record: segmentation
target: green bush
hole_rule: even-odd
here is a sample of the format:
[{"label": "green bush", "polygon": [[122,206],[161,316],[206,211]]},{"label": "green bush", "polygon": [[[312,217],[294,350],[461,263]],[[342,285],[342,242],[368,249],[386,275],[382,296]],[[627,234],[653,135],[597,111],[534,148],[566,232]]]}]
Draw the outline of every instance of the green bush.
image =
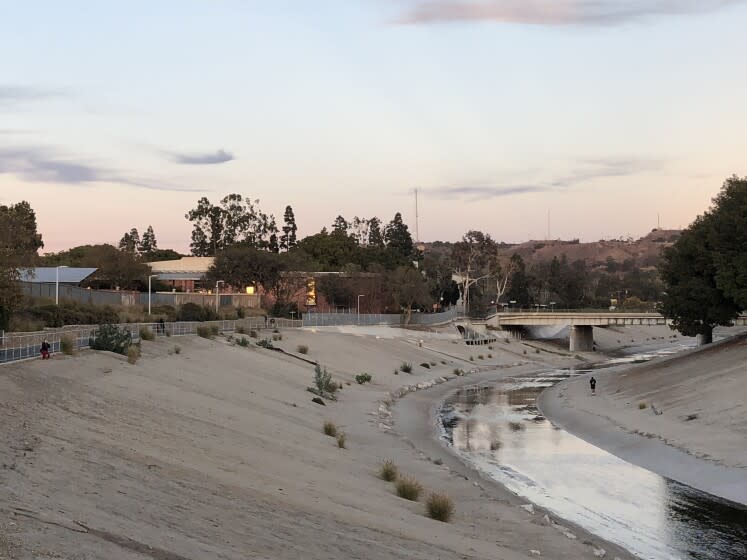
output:
[{"label": "green bush", "polygon": [[450,520],[454,512],[454,504],[452,499],[448,496],[442,493],[431,493],[426,500],[426,509],[428,513],[428,516],[435,520],[446,522]]},{"label": "green bush", "polygon": [[412,501],[417,501],[422,493],[423,489],[422,485],[415,479],[408,477],[398,478],[395,486],[397,494],[400,497]]},{"label": "green bush", "polygon": [[303,354],[307,354],[309,350],[309,347],[306,345],[301,344],[297,346],[297,349],[298,353]]},{"label": "green bush", "polygon": [[249,336],[252,338],[258,338],[258,334],[257,331],[252,329],[252,330],[249,331]]},{"label": "green bush", "polygon": [[355,380],[358,384],[362,384],[371,382],[372,378],[372,376],[371,375],[367,373],[363,373],[355,376]]},{"label": "green bush", "polygon": [[89,340],[89,346],[95,350],[111,351],[122,355],[126,355],[129,347],[132,343],[132,337],[130,331],[126,329],[121,329],[115,325],[109,324],[105,324],[98,327],[95,332],[95,336]]},{"label": "green bush", "polygon": [[257,341],[257,346],[268,349],[273,349],[274,347],[272,343],[269,339],[262,339]]},{"label": "green bush", "polygon": [[62,302],[59,306],[52,304],[23,308],[17,311],[13,316],[24,317],[36,322],[42,323],[45,327],[61,327],[65,325],[82,325],[115,324],[119,322],[118,312],[109,306],[96,306],[89,304],[82,304],[74,302]]},{"label": "green bush", "polygon": [[403,362],[400,367],[400,370],[405,373],[411,373],[412,371],[412,363],[407,362]]},{"label": "green bush", "polygon": [[241,338],[237,340],[237,344],[240,346],[244,347],[248,347],[249,345],[249,341],[246,337],[242,336]]},{"label": "green bush", "polygon": [[430,369],[430,364],[428,362],[424,362],[419,365],[422,367],[428,369]]},{"label": "green bush", "polygon": [[60,339],[60,343],[61,351],[66,355],[73,355],[75,350],[74,343],[72,339],[66,335]]},{"label": "green bush", "polygon": [[211,329],[207,326],[202,326],[202,325],[197,327],[196,332],[198,336],[207,339],[211,339],[213,338],[213,334]]},{"label": "green bush", "polygon": [[281,341],[283,337],[282,338],[282,334],[273,334],[272,339],[274,341]]},{"label": "green bush", "polygon": [[183,321],[200,322],[218,319],[218,315],[212,308],[199,305],[190,302],[184,304],[178,309],[176,317],[177,321]]},{"label": "green bush", "polygon": [[139,335],[142,340],[150,341],[154,340],[155,336],[153,332],[149,327],[145,326],[141,326],[139,330]]},{"label": "green bush", "polygon": [[379,472],[379,477],[383,480],[388,482],[392,482],[396,480],[398,476],[398,469],[394,462],[390,460],[386,460],[380,465]]},{"label": "green bush", "polygon": [[333,382],[331,375],[328,371],[319,364],[316,363],[313,381],[313,387],[309,389],[314,393],[322,397],[327,395],[331,398],[333,398],[338,389],[337,383]]},{"label": "green bush", "polygon": [[215,336],[219,334],[220,330],[218,326],[216,325],[210,325],[210,331],[213,336]]}]

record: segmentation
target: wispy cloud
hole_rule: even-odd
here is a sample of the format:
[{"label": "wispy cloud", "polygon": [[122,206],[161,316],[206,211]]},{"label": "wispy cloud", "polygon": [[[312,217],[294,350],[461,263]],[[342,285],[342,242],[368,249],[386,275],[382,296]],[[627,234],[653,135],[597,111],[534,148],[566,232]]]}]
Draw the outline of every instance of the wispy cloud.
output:
[{"label": "wispy cloud", "polygon": [[58,90],[27,86],[7,85],[0,84],[0,107],[14,105],[19,103],[39,101],[49,99],[56,98],[64,96],[64,92]]},{"label": "wispy cloud", "polygon": [[104,166],[95,162],[66,157],[53,148],[37,146],[17,148],[0,148],[0,174],[14,174],[26,181],[52,183],[81,186],[104,182],[154,190],[199,192],[201,190],[152,179],[133,176]]},{"label": "wispy cloud", "polygon": [[172,152],[168,153],[169,157],[174,161],[180,164],[197,165],[212,165],[225,163],[234,160],[235,158],[233,154],[223,149],[220,149],[214,152],[202,153],[195,153],[189,154]]},{"label": "wispy cloud", "polygon": [[407,2],[410,6],[396,21],[402,24],[424,24],[478,21],[556,26],[569,25],[614,25],[655,16],[663,16],[693,14],[708,12],[730,5],[743,4],[746,0],[461,0],[412,0]]},{"label": "wispy cloud", "polygon": [[607,159],[593,159],[583,160],[577,169],[551,180],[532,183],[526,183],[502,185],[461,185],[427,188],[423,190],[433,196],[444,199],[460,199],[465,198],[472,201],[483,200],[521,194],[544,192],[562,191],[570,189],[592,180],[613,177],[629,176],[649,171],[654,171],[662,168],[664,164],[662,160],[625,158],[611,158]]}]

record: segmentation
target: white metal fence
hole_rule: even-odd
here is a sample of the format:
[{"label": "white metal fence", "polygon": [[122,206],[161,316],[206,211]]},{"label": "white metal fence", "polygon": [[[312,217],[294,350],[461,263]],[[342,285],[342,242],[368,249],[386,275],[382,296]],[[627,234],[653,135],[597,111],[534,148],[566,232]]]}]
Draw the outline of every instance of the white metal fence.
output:
[{"label": "white metal fence", "polygon": [[[0,338],[0,364],[32,358],[40,355],[41,344],[46,340],[49,344],[51,353],[62,352],[62,340],[67,338],[75,349],[88,348],[97,335],[99,325],[83,325],[79,326],[67,326],[57,329],[23,333],[1,333]],[[197,334],[198,327],[217,328],[220,333],[256,330],[267,328],[300,328],[303,321],[297,320],[274,318],[253,317],[244,319],[197,322],[132,323],[118,324],[117,326],[130,332],[133,342],[139,342],[141,329],[148,329],[156,336],[180,336]]]}]

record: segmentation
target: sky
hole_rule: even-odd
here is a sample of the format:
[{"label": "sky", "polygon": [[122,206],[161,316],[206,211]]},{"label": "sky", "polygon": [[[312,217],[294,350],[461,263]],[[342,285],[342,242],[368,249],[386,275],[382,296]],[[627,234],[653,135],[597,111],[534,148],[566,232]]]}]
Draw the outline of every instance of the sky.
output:
[{"label": "sky", "polygon": [[27,199],[35,209],[47,252],[87,243],[117,242],[126,230],[153,225],[160,247],[188,251],[191,226],[184,216],[203,195],[215,202],[234,191],[259,201],[260,208],[281,220],[286,204],[293,207],[301,236],[316,233],[339,215],[391,219],[398,210],[415,233],[414,188],[419,190],[419,237],[421,241],[456,240],[469,229],[480,229],[507,243],[549,238],[592,240],[643,235],[652,229],[684,227],[706,209],[728,175],[747,175],[747,76],[744,59],[747,52],[747,0],[132,0],[124,1],[29,0],[3,3],[0,31],[0,205]]}]

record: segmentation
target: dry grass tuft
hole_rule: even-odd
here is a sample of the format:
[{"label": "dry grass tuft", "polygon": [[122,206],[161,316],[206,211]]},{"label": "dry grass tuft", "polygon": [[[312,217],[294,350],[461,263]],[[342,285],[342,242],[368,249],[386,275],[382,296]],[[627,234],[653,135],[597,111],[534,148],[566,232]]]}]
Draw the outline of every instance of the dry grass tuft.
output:
[{"label": "dry grass tuft", "polygon": [[323,425],[323,431],[325,435],[332,437],[336,437],[337,435],[337,428],[335,424],[333,422],[329,421],[325,421]]},{"label": "dry grass tuft", "polygon": [[426,507],[429,518],[443,522],[448,522],[454,514],[454,501],[447,495],[442,493],[434,492],[428,496],[426,503]]},{"label": "dry grass tuft", "polygon": [[63,336],[60,341],[61,352],[66,355],[73,355],[75,350],[73,340],[68,336]]},{"label": "dry grass tuft", "polygon": [[638,404],[638,408],[641,410],[643,410],[647,408],[647,404],[645,402],[641,402]]},{"label": "dry grass tuft", "polygon": [[309,348],[308,346],[303,344],[299,344],[297,347],[297,351],[301,354],[308,354]]},{"label": "dry grass tuft", "polygon": [[380,465],[379,472],[379,476],[383,481],[391,482],[395,481],[398,477],[398,469],[394,462],[390,460],[386,460]]},{"label": "dry grass tuft", "polygon": [[412,501],[417,501],[423,491],[423,486],[416,480],[410,477],[404,477],[398,479],[395,486],[397,494],[400,497]]},{"label": "dry grass tuft", "polygon": [[129,364],[135,364],[138,360],[140,356],[140,349],[134,345],[130,345],[127,350],[127,360]]},{"label": "dry grass tuft", "polygon": [[339,432],[341,433],[338,433],[336,438],[337,442],[339,448],[344,449],[346,448],[346,434],[343,432]]}]

